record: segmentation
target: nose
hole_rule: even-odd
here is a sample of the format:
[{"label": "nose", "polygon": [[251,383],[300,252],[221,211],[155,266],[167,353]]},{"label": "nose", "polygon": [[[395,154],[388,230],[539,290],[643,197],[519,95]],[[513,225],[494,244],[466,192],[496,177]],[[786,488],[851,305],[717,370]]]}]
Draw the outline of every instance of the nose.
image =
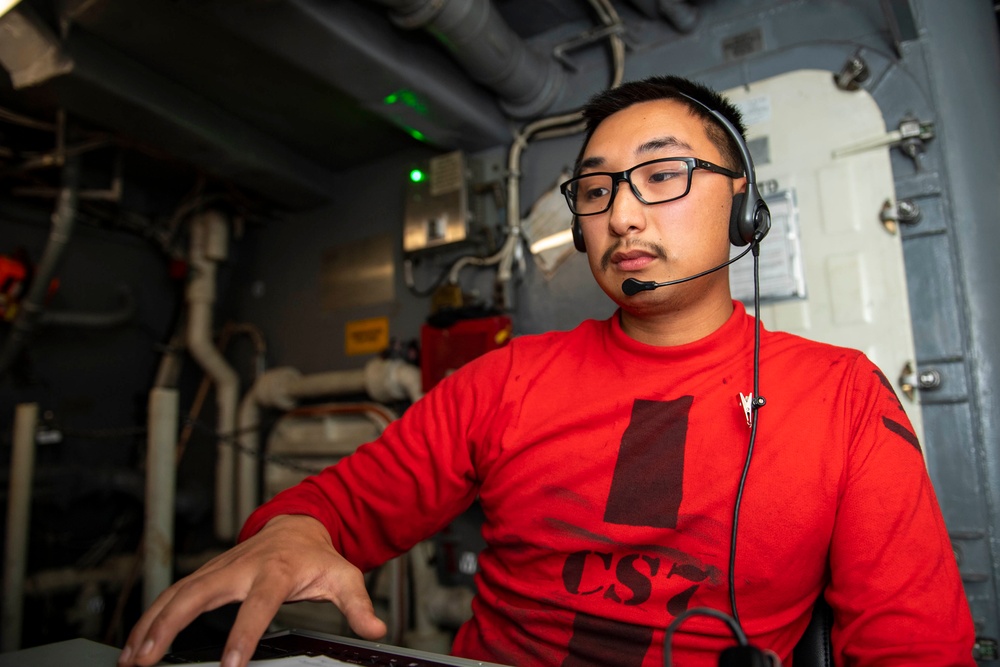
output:
[{"label": "nose", "polygon": [[615,184],[615,195],[611,204],[608,220],[611,233],[617,236],[624,236],[630,233],[641,231],[645,228],[645,205],[636,197],[629,183],[623,178]]}]

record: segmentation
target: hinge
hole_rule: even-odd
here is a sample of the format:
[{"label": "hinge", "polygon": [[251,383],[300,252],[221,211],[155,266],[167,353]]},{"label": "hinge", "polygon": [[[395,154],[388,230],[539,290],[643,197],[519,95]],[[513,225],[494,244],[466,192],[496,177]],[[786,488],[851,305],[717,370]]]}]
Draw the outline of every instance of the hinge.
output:
[{"label": "hinge", "polygon": [[900,224],[908,225],[915,225],[922,219],[922,213],[919,207],[914,201],[906,199],[897,201],[894,206],[890,199],[886,199],[883,204],[879,214],[879,218],[884,228],[891,234],[896,235]]},{"label": "hinge", "polygon": [[898,378],[899,385],[903,393],[910,401],[915,401],[916,389],[925,390],[934,390],[941,386],[941,375],[939,371],[935,369],[925,369],[917,373],[912,362],[907,361]]}]

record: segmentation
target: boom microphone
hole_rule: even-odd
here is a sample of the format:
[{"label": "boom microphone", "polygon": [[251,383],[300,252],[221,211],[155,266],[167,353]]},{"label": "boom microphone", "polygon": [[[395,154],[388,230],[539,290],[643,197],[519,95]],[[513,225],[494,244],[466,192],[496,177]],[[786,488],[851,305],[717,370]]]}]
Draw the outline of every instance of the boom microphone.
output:
[{"label": "boom microphone", "polygon": [[627,296],[632,296],[642,291],[648,291],[663,287],[682,283],[696,279],[719,270],[731,264],[745,256],[751,249],[757,245],[756,239],[745,250],[735,257],[725,262],[707,270],[684,278],[663,282],[645,281],[641,281],[634,278],[629,278],[624,281],[622,285],[622,291]]}]

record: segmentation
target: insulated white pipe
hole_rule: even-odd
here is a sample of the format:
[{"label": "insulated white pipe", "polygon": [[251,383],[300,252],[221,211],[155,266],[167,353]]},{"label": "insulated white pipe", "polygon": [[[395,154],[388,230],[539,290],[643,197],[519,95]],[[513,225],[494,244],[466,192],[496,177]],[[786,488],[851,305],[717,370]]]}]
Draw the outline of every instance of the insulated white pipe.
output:
[{"label": "insulated white pipe", "polygon": [[262,374],[240,402],[238,415],[239,451],[236,490],[237,525],[241,526],[259,503],[259,485],[257,463],[259,456],[259,439],[257,429],[261,405],[287,410],[295,407],[297,399],[365,393],[377,401],[408,399],[414,402],[423,396],[421,372],[419,368],[399,360],[386,360],[374,358],[363,369],[327,372],[303,376],[294,368],[276,368]]},{"label": "insulated white pipe", "polygon": [[173,573],[173,549],[176,466],[176,448],[178,429],[178,391],[170,388],[155,388],[150,392],[149,403],[146,473],[146,511],[144,537],[143,580],[143,608],[148,608],[161,592],[171,584]]},{"label": "insulated white pipe", "polygon": [[431,566],[434,555],[434,547],[431,542],[425,541],[415,545],[409,553],[410,575],[412,579],[411,587],[415,601],[412,607],[413,618],[411,623],[412,629],[406,633],[404,645],[415,649],[439,653],[447,653],[450,648],[450,635],[435,625],[427,605],[440,589],[435,572]]},{"label": "insulated white pipe", "polygon": [[289,398],[294,399],[322,396],[333,396],[357,393],[364,393],[366,389],[364,369],[342,371],[334,371],[295,377],[288,377],[284,388]]},{"label": "insulated white pipe", "polygon": [[365,391],[376,401],[383,402],[408,398],[411,402],[415,402],[423,396],[422,385],[422,378],[420,368],[397,359],[386,360],[379,358],[374,358],[365,365]]},{"label": "insulated white pipe", "polygon": [[110,556],[97,566],[82,569],[75,566],[48,569],[37,572],[25,579],[25,593],[28,597],[58,594],[76,591],[87,585],[97,585],[114,591],[121,588],[128,572],[135,566],[136,554]]},{"label": "insulated white pipe", "polygon": [[217,538],[228,541],[235,537],[234,487],[235,463],[233,441],[239,392],[238,376],[214,345],[212,333],[212,314],[215,297],[216,262],[224,258],[227,223],[219,212],[208,211],[192,219],[191,233],[190,260],[192,275],[187,288],[188,316],[187,337],[188,351],[215,383],[218,414],[217,419],[217,454],[215,500],[215,530]]},{"label": "insulated white pipe", "polygon": [[255,392],[256,384],[244,397],[240,403],[237,420],[239,449],[236,476],[236,499],[237,525],[242,526],[258,504],[259,486],[257,461],[259,448],[259,438],[257,432],[260,412]]},{"label": "insulated white pipe", "polygon": [[38,418],[38,403],[26,403],[16,406],[13,435],[13,446],[10,469],[6,540],[6,552],[3,581],[2,638],[0,652],[14,651],[20,648],[22,629],[24,581],[25,577],[28,533],[30,522],[31,493],[34,463],[35,435]]}]

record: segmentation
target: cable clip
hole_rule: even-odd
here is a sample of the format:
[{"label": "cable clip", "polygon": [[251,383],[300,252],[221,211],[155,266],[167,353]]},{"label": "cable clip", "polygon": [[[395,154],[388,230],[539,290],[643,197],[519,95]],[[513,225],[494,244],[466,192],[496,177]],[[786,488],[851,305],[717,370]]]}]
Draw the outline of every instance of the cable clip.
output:
[{"label": "cable clip", "polygon": [[745,395],[741,392],[739,394],[740,402],[744,411],[748,427],[752,427],[752,410],[754,403],[753,394]]}]

